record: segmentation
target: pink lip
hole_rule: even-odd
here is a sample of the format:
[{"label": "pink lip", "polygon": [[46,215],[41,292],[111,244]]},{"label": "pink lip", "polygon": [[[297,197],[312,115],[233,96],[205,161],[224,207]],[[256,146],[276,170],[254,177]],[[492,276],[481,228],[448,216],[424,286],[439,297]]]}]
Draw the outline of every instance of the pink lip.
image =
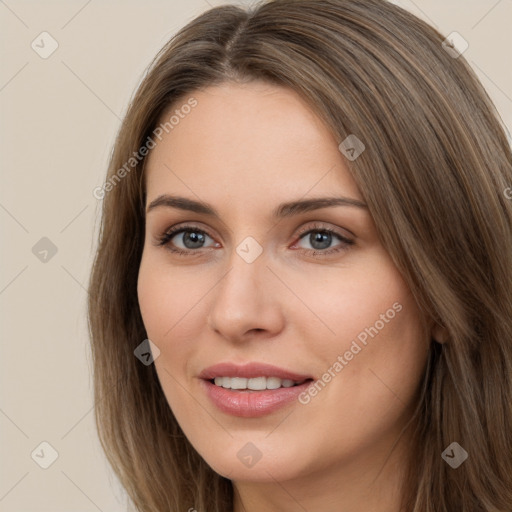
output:
[{"label": "pink lip", "polygon": [[[269,414],[294,401],[298,402],[298,396],[310,385],[311,377],[307,375],[302,375],[267,364],[257,363],[251,363],[244,365],[237,365],[230,363],[221,363],[203,370],[200,375],[201,383],[206,393],[220,411],[234,416],[248,418],[260,417]],[[277,377],[283,379],[288,379],[298,382],[306,381],[299,385],[287,388],[280,388],[273,390],[252,391],[244,390],[232,390],[217,386],[210,381],[219,376],[254,378],[263,376],[268,377]]]},{"label": "pink lip", "polygon": [[305,375],[299,374],[271,365],[263,363],[250,363],[243,365],[239,365],[227,362],[217,364],[207,368],[202,371],[199,376],[201,379],[210,380],[220,376],[238,377],[247,378],[254,378],[263,376],[268,377],[277,377],[283,379],[288,379],[297,382],[313,378],[309,375]]}]

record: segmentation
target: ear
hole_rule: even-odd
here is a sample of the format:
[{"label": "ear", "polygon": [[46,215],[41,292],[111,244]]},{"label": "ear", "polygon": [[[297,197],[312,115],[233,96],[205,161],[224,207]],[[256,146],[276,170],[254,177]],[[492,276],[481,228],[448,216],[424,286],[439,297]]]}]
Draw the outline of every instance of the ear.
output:
[{"label": "ear", "polygon": [[439,343],[442,344],[446,343],[448,340],[448,333],[445,327],[443,327],[436,323],[432,328],[431,333],[432,338]]}]

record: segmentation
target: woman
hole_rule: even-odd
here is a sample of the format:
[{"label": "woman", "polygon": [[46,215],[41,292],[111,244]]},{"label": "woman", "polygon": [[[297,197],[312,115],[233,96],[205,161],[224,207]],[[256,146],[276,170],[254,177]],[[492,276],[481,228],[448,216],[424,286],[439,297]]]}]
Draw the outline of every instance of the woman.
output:
[{"label": "woman", "polygon": [[139,511],[256,511],[503,512],[512,510],[512,254],[512,153],[492,102],[463,58],[438,32],[402,9],[379,0],[273,0],[247,11],[230,5],[209,10],[181,30],[159,53],[134,97],[115,144],[107,179],[98,196],[103,199],[102,229],[90,284],[89,310],[95,373],[96,416],[104,451]]}]

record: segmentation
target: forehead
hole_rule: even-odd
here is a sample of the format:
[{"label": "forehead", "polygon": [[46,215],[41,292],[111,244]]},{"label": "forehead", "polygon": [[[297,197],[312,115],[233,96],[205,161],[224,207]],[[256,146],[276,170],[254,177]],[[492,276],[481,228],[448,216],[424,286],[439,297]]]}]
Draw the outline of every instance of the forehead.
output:
[{"label": "forehead", "polygon": [[[228,83],[194,92],[178,101],[160,118],[163,124],[174,115],[172,127],[165,131],[150,154],[146,168],[148,197],[173,190],[208,196],[213,201],[239,198],[249,200],[276,195],[301,196],[335,191],[361,200],[361,195],[347,167],[334,136],[309,105],[294,90],[261,82],[252,82],[247,84]],[[195,105],[192,109],[183,108],[192,97]]]}]

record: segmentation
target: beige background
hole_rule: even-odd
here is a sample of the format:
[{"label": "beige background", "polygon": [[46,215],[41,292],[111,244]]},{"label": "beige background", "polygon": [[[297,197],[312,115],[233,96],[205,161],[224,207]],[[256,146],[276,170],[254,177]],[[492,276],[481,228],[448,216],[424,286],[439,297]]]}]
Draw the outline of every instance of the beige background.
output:
[{"label": "beige background", "polygon": [[[99,202],[91,195],[94,188],[102,183],[109,152],[127,103],[151,58],[178,28],[219,0],[116,1],[0,1],[1,66],[0,85],[2,185],[0,195],[0,222],[3,238],[0,283],[2,345],[0,395],[0,512],[52,511],[115,512],[126,510],[125,497],[102,456],[93,423],[90,365],[85,308],[87,279],[98,225]],[[445,35],[457,30],[470,44],[465,54],[492,97],[506,125],[512,128],[511,0],[399,0],[399,4],[436,26]],[[60,46],[51,56],[44,60],[30,46],[42,31],[48,31]],[[43,236],[51,240],[58,252],[43,262],[31,251]],[[58,452],[58,459],[46,470],[35,462],[50,461],[50,449],[38,446],[45,440]]]}]

